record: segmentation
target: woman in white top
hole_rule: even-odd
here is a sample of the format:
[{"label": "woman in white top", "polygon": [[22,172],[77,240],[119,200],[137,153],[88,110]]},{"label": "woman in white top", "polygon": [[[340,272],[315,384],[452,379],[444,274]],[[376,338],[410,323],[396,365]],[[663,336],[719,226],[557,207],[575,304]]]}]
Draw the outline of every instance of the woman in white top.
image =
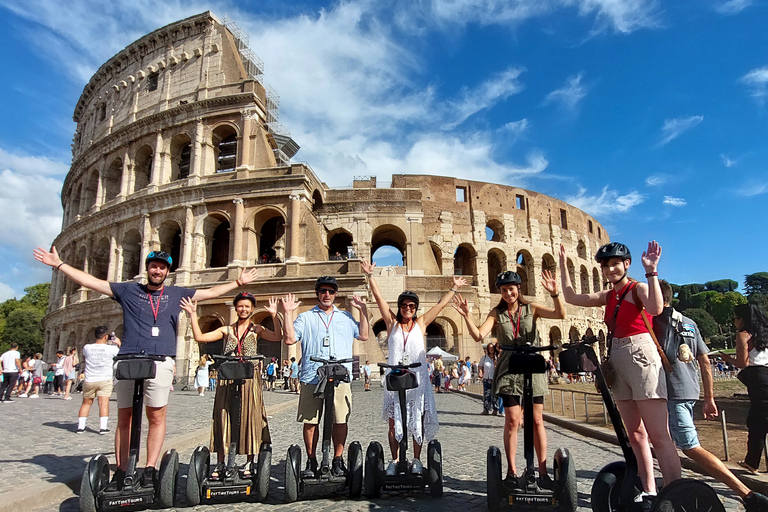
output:
[{"label": "woman in white top", "polygon": [[[408,429],[413,437],[414,458],[411,469],[412,474],[421,474],[423,466],[419,459],[423,442],[433,440],[438,430],[437,415],[427,362],[424,335],[426,328],[449,303],[457,289],[468,284],[463,277],[453,277],[453,288],[434,306],[420,317],[416,315],[420,299],[414,292],[404,291],[398,298],[398,309],[396,314],[392,312],[373,276],[374,264],[364,260],[361,264],[364,273],[368,276],[371,289],[387,329],[389,353],[388,364],[409,364],[421,361],[421,366],[414,369],[418,379],[418,387],[406,391]],[[402,419],[395,392],[385,391],[382,417],[389,422],[389,443],[392,456],[392,460],[386,470],[386,475],[394,475],[396,471],[399,441],[403,435]]]},{"label": "woman in white top", "polygon": [[204,396],[204,391],[209,383],[209,368],[213,363],[212,359],[207,354],[200,356],[199,365],[197,368],[194,384],[198,391],[199,396]]},{"label": "woman in white top", "polygon": [[487,415],[491,413],[498,416],[498,400],[492,391],[492,385],[497,355],[497,348],[495,343],[491,342],[486,345],[486,352],[481,358],[479,362],[479,375],[483,383],[483,415]]}]

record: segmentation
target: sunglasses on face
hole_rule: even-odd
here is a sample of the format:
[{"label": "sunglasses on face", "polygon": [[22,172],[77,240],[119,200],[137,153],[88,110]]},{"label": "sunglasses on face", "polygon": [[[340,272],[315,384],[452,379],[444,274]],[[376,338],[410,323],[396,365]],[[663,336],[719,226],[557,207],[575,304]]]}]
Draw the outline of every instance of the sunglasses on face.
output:
[{"label": "sunglasses on face", "polygon": [[400,306],[402,310],[403,309],[414,310],[416,309],[416,305],[412,303],[405,303]]},{"label": "sunglasses on face", "polygon": [[318,290],[318,294],[321,295],[326,294],[330,295],[334,295],[338,292],[336,290],[330,289],[324,289],[322,288]]}]

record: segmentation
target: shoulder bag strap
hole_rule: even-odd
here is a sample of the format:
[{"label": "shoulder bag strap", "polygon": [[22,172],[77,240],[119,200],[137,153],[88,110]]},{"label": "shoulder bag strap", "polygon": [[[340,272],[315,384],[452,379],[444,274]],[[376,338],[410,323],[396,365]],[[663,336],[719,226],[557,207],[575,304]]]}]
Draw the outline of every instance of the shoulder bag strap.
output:
[{"label": "shoulder bag strap", "polygon": [[661,359],[664,370],[668,373],[672,371],[672,366],[659,343],[650,323],[643,305],[639,298],[636,285],[633,289],[633,299],[641,314],[645,325],[649,332],[656,346],[657,351]]}]

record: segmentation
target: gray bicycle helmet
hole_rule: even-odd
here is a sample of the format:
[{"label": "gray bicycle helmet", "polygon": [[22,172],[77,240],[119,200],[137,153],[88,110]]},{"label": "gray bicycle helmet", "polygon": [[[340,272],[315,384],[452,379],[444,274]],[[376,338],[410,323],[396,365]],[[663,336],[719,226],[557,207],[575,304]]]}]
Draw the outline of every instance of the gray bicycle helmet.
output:
[{"label": "gray bicycle helmet", "polygon": [[522,282],[521,277],[516,272],[510,271],[504,271],[506,272],[499,273],[496,278],[495,284],[497,288],[507,285],[520,285]]},{"label": "gray bicycle helmet", "polygon": [[632,260],[630,251],[626,245],[618,242],[611,242],[600,247],[595,256],[595,260],[599,262],[603,260],[614,258],[620,258],[623,260]]},{"label": "gray bicycle helmet", "polygon": [[321,276],[316,280],[315,289],[316,293],[322,285],[331,286],[334,290],[338,291],[338,284],[335,278],[331,276]]},{"label": "gray bicycle helmet", "polygon": [[415,303],[417,310],[419,306],[419,298],[417,294],[411,291],[406,290],[399,295],[397,300],[398,308],[400,308],[402,304],[405,300],[409,300]]}]

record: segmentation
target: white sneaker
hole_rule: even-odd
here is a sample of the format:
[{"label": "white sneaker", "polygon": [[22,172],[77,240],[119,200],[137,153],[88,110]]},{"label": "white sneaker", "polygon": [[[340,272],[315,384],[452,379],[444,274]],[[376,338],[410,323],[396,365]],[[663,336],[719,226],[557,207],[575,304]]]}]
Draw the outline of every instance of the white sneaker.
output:
[{"label": "white sneaker", "polygon": [[199,393],[199,396],[204,396],[204,393]]},{"label": "white sneaker", "polygon": [[39,395],[37,394],[33,394],[28,396],[30,397],[28,398],[39,398]]},{"label": "white sneaker", "polygon": [[25,393],[23,393],[17,396],[20,398],[26,398],[29,396]]},{"label": "white sneaker", "polygon": [[419,475],[421,474],[423,470],[423,466],[420,460],[415,458],[412,462],[411,469],[411,473],[415,475]]},{"label": "white sneaker", "polygon": [[393,460],[392,460],[387,467],[385,474],[387,476],[395,476],[397,473],[397,461]]}]

